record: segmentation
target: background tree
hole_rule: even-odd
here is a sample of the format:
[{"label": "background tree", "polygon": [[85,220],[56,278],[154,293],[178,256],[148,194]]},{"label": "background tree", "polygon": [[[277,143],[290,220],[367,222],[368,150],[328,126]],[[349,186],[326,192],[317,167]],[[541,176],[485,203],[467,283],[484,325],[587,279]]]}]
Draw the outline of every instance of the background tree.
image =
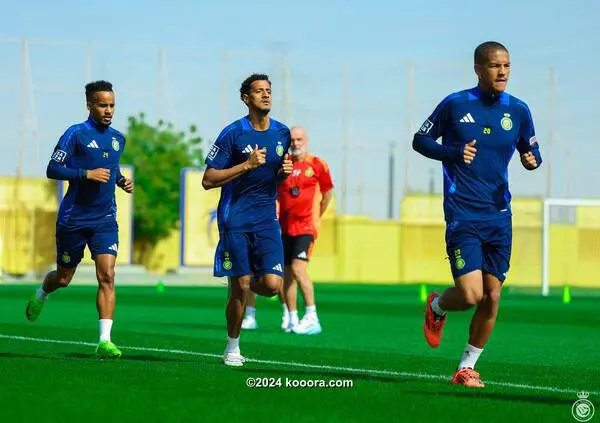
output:
[{"label": "background tree", "polygon": [[160,120],[155,127],[145,121],[145,117],[143,113],[136,117],[129,117],[125,150],[120,163],[133,166],[135,183],[134,200],[134,234],[136,242],[140,244],[143,251],[169,235],[173,228],[177,226],[179,219],[180,174],[182,168],[199,166],[203,163],[202,140],[195,125],[190,126],[187,131],[176,131],[171,123]]}]

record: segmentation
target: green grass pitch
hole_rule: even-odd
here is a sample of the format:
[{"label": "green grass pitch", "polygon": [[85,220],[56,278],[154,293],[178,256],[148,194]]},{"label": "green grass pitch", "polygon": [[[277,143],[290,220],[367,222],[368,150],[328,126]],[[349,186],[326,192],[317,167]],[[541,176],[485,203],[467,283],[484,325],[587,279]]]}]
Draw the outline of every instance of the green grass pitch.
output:
[{"label": "green grass pitch", "polygon": [[[226,368],[220,361],[226,338],[224,310],[226,291],[223,287],[167,288],[161,294],[151,287],[118,287],[113,339],[125,354],[117,361],[100,361],[93,356],[98,334],[94,286],[73,286],[51,296],[37,323],[28,322],[24,315],[25,303],[36,287],[0,285],[0,422],[67,422],[71,421],[150,422],[210,422],[214,421],[275,422],[518,422],[575,422],[570,411],[579,391],[590,391],[589,400],[600,408],[600,297],[574,295],[571,305],[562,304],[560,295],[546,297],[508,292],[503,297],[497,327],[477,366],[487,387],[477,391],[448,383],[466,342],[471,312],[450,314],[440,348],[429,349],[422,334],[423,310],[416,286],[343,285],[321,284],[316,286],[318,309],[324,332],[315,336],[299,336],[280,332],[280,306],[275,302],[259,299],[257,316],[260,330],[241,333],[241,352],[251,360],[242,368]],[[324,383],[352,383],[351,387],[288,386]],[[248,377],[268,383],[272,387],[247,387]],[[600,421],[600,409],[591,421]]]}]

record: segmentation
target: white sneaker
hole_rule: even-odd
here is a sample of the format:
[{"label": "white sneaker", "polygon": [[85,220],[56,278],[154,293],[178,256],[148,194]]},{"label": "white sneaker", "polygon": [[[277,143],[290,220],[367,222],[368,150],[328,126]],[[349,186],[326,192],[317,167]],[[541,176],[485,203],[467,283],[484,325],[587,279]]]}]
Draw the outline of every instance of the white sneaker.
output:
[{"label": "white sneaker", "polygon": [[289,315],[289,313],[284,313],[282,317],[281,330],[287,333],[291,332],[291,323]]},{"label": "white sneaker", "polygon": [[241,353],[237,352],[229,352],[225,351],[223,358],[223,363],[228,366],[236,367],[240,367],[244,365],[246,358],[241,355]]},{"label": "white sneaker", "polygon": [[255,317],[248,315],[246,315],[243,319],[241,327],[241,329],[248,330],[254,330],[258,329],[258,325]]},{"label": "white sneaker", "polygon": [[319,318],[308,318],[307,319],[305,315],[298,324],[292,327],[291,329],[295,334],[306,335],[313,335],[318,334],[322,332],[322,328],[318,319]]}]

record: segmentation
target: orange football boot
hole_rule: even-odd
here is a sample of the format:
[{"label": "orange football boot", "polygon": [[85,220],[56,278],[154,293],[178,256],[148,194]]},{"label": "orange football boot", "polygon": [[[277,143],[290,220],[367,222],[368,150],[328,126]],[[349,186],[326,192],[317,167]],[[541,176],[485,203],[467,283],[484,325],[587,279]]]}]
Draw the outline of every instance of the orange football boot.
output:
[{"label": "orange football boot", "polygon": [[440,295],[436,292],[432,292],[427,298],[425,314],[424,329],[424,334],[428,343],[431,347],[436,348],[439,346],[441,339],[443,326],[446,320],[446,316],[439,316],[434,313],[431,307],[432,300]]},{"label": "orange football boot", "polygon": [[482,388],[485,386],[481,380],[479,373],[474,370],[470,368],[463,368],[461,369],[457,369],[451,381],[452,383],[474,388]]}]

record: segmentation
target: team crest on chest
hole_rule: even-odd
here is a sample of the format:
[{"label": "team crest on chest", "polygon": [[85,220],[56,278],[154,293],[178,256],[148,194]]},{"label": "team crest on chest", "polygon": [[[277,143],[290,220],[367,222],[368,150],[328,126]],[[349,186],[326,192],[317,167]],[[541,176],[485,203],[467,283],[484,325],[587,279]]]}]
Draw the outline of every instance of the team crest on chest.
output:
[{"label": "team crest on chest", "polygon": [[284,153],[284,148],[280,140],[276,148],[276,154],[281,157]]},{"label": "team crest on chest", "polygon": [[314,175],[314,171],[313,171],[312,167],[308,167],[310,168],[307,168],[305,172],[305,176],[309,178],[313,176]]},{"label": "team crest on chest", "polygon": [[119,151],[120,147],[120,145],[117,139],[113,137],[112,140],[112,147],[115,151]]},{"label": "team crest on chest", "polygon": [[504,130],[508,131],[512,129],[513,125],[513,123],[510,117],[510,114],[506,113],[504,113],[504,117],[501,120],[501,125]]}]

